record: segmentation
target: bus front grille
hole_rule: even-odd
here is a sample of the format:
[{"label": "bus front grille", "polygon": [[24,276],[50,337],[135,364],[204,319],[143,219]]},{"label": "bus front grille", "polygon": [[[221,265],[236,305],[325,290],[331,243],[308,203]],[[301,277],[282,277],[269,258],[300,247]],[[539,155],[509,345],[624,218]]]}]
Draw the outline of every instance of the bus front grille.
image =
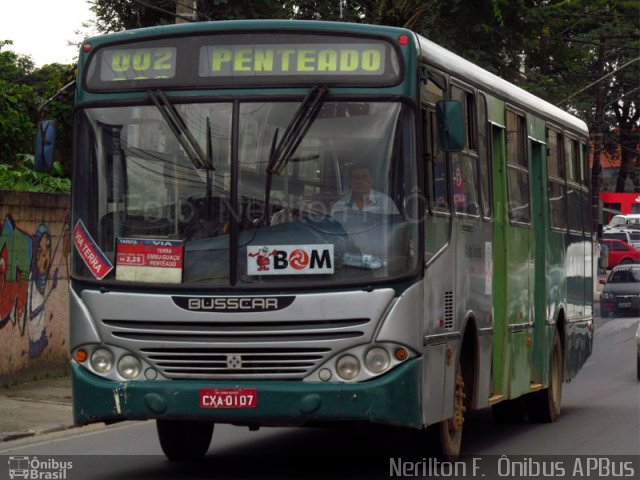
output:
[{"label": "bus front grille", "polygon": [[267,375],[271,376],[302,375],[308,372],[332,350],[328,348],[292,349],[282,348],[238,348],[232,349],[210,348],[181,348],[173,349],[163,348],[161,349],[142,349],[141,352],[167,376],[171,378],[186,376],[216,376],[221,377],[254,376]]},{"label": "bus front grille", "polygon": [[103,319],[102,323],[116,344],[135,351],[167,378],[178,379],[218,379],[269,378],[292,379],[304,378],[335,353],[368,336],[370,318],[350,318],[349,319],[290,321],[181,321],[119,320]]}]

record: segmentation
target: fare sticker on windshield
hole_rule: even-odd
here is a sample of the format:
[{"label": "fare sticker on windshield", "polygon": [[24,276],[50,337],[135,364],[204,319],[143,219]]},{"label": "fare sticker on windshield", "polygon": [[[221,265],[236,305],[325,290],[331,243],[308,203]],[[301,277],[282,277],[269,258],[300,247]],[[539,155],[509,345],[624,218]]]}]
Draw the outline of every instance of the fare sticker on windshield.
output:
[{"label": "fare sticker on windshield", "polygon": [[128,281],[178,284],[182,282],[183,259],[183,241],[136,239],[118,238],[116,252],[116,280]]},{"label": "fare sticker on windshield", "polygon": [[93,239],[89,233],[82,220],[78,220],[74,228],[73,235],[74,246],[87,267],[97,280],[102,280],[113,268],[112,264]]},{"label": "fare sticker on windshield", "polygon": [[312,244],[310,245],[251,245],[247,247],[247,275],[292,275],[315,274],[334,274],[334,246],[326,244]]}]

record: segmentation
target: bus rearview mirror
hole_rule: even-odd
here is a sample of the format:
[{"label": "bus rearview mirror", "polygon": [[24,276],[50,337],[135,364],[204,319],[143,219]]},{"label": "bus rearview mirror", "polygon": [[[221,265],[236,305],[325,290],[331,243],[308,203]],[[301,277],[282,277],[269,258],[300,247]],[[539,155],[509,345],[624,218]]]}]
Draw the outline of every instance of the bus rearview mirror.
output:
[{"label": "bus rearview mirror", "polygon": [[34,158],[34,170],[41,172],[49,172],[53,166],[56,143],[56,128],[55,121],[51,120],[46,120],[38,122]]}]

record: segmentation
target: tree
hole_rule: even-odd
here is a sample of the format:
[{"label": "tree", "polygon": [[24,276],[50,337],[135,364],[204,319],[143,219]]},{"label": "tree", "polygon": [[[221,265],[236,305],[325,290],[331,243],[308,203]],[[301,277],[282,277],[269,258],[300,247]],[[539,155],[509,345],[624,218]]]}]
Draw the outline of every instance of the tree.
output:
[{"label": "tree", "polygon": [[33,89],[24,83],[33,69],[33,62],[28,58],[2,48],[12,44],[11,40],[0,41],[0,162],[14,165],[19,162],[18,153],[30,152],[35,130],[33,120],[35,109],[33,101]]},{"label": "tree", "polygon": [[[12,41],[0,41],[0,164],[10,165],[13,169],[31,168],[32,157],[28,154],[33,153],[37,123],[43,114],[57,122],[57,148],[61,165],[57,173],[68,174],[71,170],[72,143],[71,122],[71,114],[73,102],[73,92],[69,91],[56,95],[63,85],[68,84],[75,76],[74,68],[68,65],[52,64],[36,69],[30,58],[1,48],[9,46]],[[47,107],[43,113],[42,106],[46,101]]]},{"label": "tree", "polygon": [[[175,23],[177,2],[184,6],[188,11],[193,2],[189,0],[95,0],[92,10],[96,15],[96,25],[99,31],[105,33],[123,30]],[[252,0],[197,0],[195,10],[187,19],[197,21],[241,19],[249,19],[286,18],[283,1],[269,0],[258,1]]]},{"label": "tree", "polygon": [[25,81],[33,88],[35,102],[37,103],[37,111],[34,120],[35,124],[42,119],[52,119],[56,121],[56,142],[57,158],[62,165],[63,171],[70,175],[72,164],[72,115],[75,89],[72,83],[76,76],[76,66],[56,64],[47,65],[33,71]]},{"label": "tree", "polygon": [[[572,72],[565,81],[556,83],[563,85],[563,90],[557,89],[564,99],[556,99],[567,108],[575,111],[589,123],[594,139],[594,157],[599,160],[599,152],[604,149],[621,159],[615,191],[624,191],[627,179],[631,178],[634,190],[640,193],[640,164],[638,158],[638,151],[640,143],[640,90],[638,80],[640,76],[640,12],[635,1],[623,0],[583,0],[576,2],[559,2],[550,15],[550,20],[556,20],[554,36],[556,42],[564,45],[567,50],[573,52],[574,60],[565,62],[565,71]],[[599,161],[594,161],[594,185],[599,185]]]}]

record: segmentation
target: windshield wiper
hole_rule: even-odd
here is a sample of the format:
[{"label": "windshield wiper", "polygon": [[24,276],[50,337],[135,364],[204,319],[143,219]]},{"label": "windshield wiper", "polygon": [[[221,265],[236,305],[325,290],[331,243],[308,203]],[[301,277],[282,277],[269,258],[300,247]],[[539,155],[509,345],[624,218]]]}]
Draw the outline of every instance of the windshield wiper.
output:
[{"label": "windshield wiper", "polygon": [[210,155],[205,154],[193,135],[192,135],[183,119],[162,90],[151,91],[150,89],[147,93],[154,104],[158,109],[174,135],[196,168],[201,169],[214,170]]},{"label": "windshield wiper", "polygon": [[329,91],[326,87],[313,86],[304,98],[279,141],[278,140],[278,129],[275,130],[266,171],[267,176],[265,190],[264,212],[262,222],[269,224],[269,206],[273,174],[281,175],[299,145],[317,116],[322,106],[324,98]]},{"label": "windshield wiper", "polygon": [[276,131],[272,148],[267,168],[267,173],[273,173],[281,175],[289,160],[301,142],[319,112],[322,105],[324,96],[328,93],[328,89],[323,87],[313,86],[301,103],[284,133],[276,146],[277,130]]}]

